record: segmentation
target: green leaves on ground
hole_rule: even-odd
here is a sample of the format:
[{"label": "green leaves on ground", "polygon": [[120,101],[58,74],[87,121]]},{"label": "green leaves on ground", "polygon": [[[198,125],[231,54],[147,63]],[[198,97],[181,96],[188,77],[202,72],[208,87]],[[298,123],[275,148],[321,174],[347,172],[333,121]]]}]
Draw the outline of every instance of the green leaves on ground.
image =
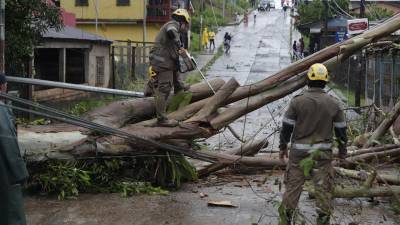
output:
[{"label": "green leaves on ground", "polygon": [[[161,152],[156,155],[147,155],[146,158],[102,159],[87,159],[83,161],[65,162],[54,161],[41,165],[35,165],[34,169],[30,167],[31,175],[29,186],[35,188],[44,193],[57,195],[60,200],[77,197],[81,192],[88,193],[120,193],[125,197],[141,193],[154,195],[155,194],[165,195],[169,193],[162,187],[179,188],[182,181],[191,181],[197,179],[197,173],[195,167],[189,163],[183,155]],[[156,188],[152,185],[161,186]]]},{"label": "green leaves on ground", "polygon": [[300,168],[302,168],[305,176],[307,177],[310,176],[311,171],[315,165],[316,163],[315,158],[319,156],[321,152],[320,150],[316,149],[311,151],[309,156],[300,161]]},{"label": "green leaves on ground", "polygon": [[129,165],[127,161],[117,160],[113,160],[98,160],[87,163],[73,162],[50,162],[38,171],[35,171],[32,175],[30,184],[35,184],[39,187],[41,192],[57,195],[59,200],[77,197],[80,192],[95,193],[106,193],[119,192],[125,197],[140,193],[151,194],[160,194],[164,195],[169,192],[159,187],[154,187],[148,182],[141,182],[136,180],[132,177],[128,177],[123,175]]}]

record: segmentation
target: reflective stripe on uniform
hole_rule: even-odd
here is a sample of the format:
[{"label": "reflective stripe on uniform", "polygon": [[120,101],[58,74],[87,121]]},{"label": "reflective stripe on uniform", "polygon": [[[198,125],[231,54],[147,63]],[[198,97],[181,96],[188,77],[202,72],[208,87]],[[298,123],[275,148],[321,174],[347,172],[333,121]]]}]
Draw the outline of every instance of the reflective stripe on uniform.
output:
[{"label": "reflective stripe on uniform", "polygon": [[332,143],[326,143],[308,144],[302,144],[296,143],[292,145],[293,150],[294,149],[303,150],[322,149],[327,150],[332,148]]},{"label": "reflective stripe on uniform", "polygon": [[335,122],[333,123],[336,128],[345,128],[346,126],[346,122]]},{"label": "reflective stripe on uniform", "polygon": [[294,126],[296,121],[292,119],[286,118],[288,117],[283,117],[282,122],[286,123],[290,125],[293,125]]}]

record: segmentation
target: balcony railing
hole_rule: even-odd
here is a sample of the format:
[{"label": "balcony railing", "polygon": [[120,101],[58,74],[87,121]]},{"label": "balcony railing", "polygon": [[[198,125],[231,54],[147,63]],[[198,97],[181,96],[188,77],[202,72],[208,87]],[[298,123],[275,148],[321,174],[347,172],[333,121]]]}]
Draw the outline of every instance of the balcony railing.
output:
[{"label": "balcony railing", "polygon": [[171,7],[169,1],[168,3],[154,4],[148,4],[147,7],[147,21],[150,22],[167,22],[170,18],[172,12],[171,11]]}]

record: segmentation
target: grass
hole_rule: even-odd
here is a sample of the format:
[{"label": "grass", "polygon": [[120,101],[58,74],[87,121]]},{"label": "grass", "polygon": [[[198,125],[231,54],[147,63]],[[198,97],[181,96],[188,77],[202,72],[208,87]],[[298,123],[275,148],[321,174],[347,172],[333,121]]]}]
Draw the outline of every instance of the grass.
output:
[{"label": "grass", "polygon": [[[341,85],[331,82],[328,85],[328,87],[332,89],[334,92],[340,96],[344,96],[346,101],[348,105],[353,106],[355,106],[355,91],[350,88],[345,87],[344,85]],[[365,105],[365,97],[362,93],[360,103],[361,105]]]},{"label": "grass", "polygon": [[190,52],[197,52],[201,51],[199,44],[200,41],[199,36],[199,35],[200,34],[192,32],[194,33],[191,33],[191,37]]}]

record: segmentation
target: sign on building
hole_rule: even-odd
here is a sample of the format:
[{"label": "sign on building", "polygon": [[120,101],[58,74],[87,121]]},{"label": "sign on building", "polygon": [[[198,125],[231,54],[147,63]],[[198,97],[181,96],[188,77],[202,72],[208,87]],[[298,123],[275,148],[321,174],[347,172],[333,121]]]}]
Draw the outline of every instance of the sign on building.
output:
[{"label": "sign on building", "polygon": [[368,19],[366,18],[361,18],[363,19],[358,19],[348,20],[347,23],[347,28],[348,34],[357,34],[361,33],[366,30],[367,30],[369,26]]}]

